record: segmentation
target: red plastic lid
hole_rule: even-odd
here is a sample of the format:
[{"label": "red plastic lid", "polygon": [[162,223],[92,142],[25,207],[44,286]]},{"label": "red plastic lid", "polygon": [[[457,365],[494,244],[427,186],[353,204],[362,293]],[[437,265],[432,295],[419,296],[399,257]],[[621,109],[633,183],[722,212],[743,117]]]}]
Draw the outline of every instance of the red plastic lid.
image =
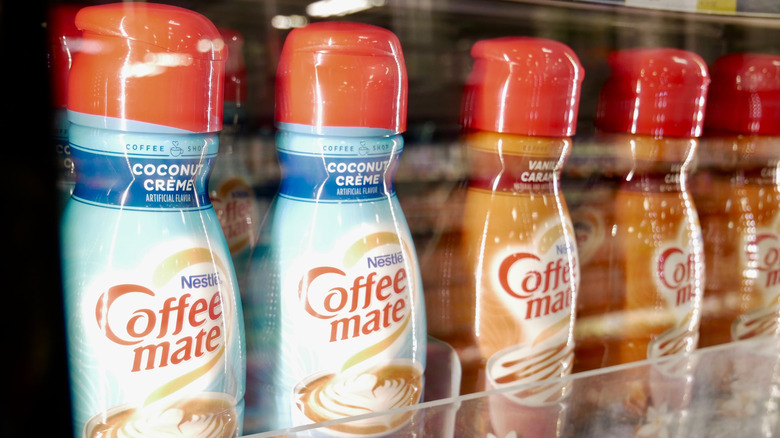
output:
[{"label": "red plastic lid", "polygon": [[607,59],[612,72],[601,91],[596,116],[596,127],[605,132],[640,134],[653,136],[694,137],[701,135],[707,91],[710,81],[707,67],[702,58],[693,53],[679,49],[653,48],[649,49],[636,49],[614,52]]},{"label": "red plastic lid", "polygon": [[231,101],[240,104],[246,103],[247,95],[247,74],[245,61],[243,55],[243,50],[244,40],[242,34],[235,30],[226,28],[219,28],[219,31],[228,48],[228,56],[225,68],[225,89],[224,91],[225,101]]},{"label": "red plastic lid", "polygon": [[382,28],[365,24],[345,22],[319,22],[292,30],[285,41],[277,69],[275,118],[277,122],[307,125],[317,127],[361,127],[386,129],[396,133],[405,132],[407,112],[407,78],[405,64],[399,40],[392,32]]},{"label": "red plastic lid", "polygon": [[474,59],[474,65],[465,85],[463,104],[461,112],[461,123],[465,128],[513,134],[556,137],[571,136],[575,133],[581,85],[584,77],[584,71],[575,53],[567,45],[551,40],[527,37],[505,37],[480,41],[472,47],[471,54]]},{"label": "red plastic lid", "polygon": [[764,54],[745,53],[726,55],[716,60],[711,66],[712,85],[709,92],[705,124],[707,129],[736,133],[748,133],[764,135],[780,135],[780,56]]},{"label": "red plastic lid", "polygon": [[72,59],[78,50],[80,44],[81,32],[75,25],[75,15],[84,6],[76,4],[63,4],[54,6],[48,11],[47,30],[49,41],[49,72],[52,86],[51,91],[52,104],[56,107],[64,109],[67,105],[67,96],[68,80]]},{"label": "red plastic lid", "polygon": [[76,17],[76,26],[84,32],[82,48],[71,67],[68,106],[69,110],[92,115],[144,122],[198,132],[214,132],[221,128],[222,116],[224,64],[227,57],[227,49],[216,27],[205,17],[189,10],[168,5],[128,2],[88,7],[80,10]]}]

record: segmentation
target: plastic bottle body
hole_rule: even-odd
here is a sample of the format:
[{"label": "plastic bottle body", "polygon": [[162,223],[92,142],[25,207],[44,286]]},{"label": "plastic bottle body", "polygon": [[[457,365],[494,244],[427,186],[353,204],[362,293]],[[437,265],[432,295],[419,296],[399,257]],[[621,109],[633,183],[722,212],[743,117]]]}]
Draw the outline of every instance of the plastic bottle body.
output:
[{"label": "plastic bottle body", "polygon": [[[402,138],[377,129],[335,128],[328,137],[283,128],[277,136],[277,149],[283,173],[280,190],[269,211],[252,260],[247,299],[250,392],[248,401],[253,431],[272,430],[408,406],[421,401],[426,344],[425,315],[420,274],[412,238],[391,183],[403,147]],[[332,434],[389,435],[409,427],[409,413],[358,422]]]},{"label": "plastic bottle body", "polygon": [[620,298],[622,302],[615,307],[621,311],[618,335],[613,338],[612,348],[608,348],[606,366],[664,356],[692,352],[697,346],[704,273],[702,238],[698,216],[687,181],[698,143],[694,138],[655,138],[643,136],[615,135],[601,138],[615,147],[616,163],[622,174],[623,180],[615,198],[615,224],[619,258],[617,269],[621,271],[625,280]]},{"label": "plastic bottle body", "polygon": [[[552,383],[515,394],[501,394],[491,399],[492,412],[497,414],[492,427],[499,435],[532,427],[534,436],[556,436],[555,425],[563,411],[561,405],[571,387],[564,381],[557,380],[569,374],[572,367],[574,310],[579,280],[579,270],[574,232],[566,203],[559,191],[560,172],[570,151],[571,141],[567,138],[545,138],[472,131],[466,135],[471,173],[465,203],[463,251],[472,274],[475,310],[473,332],[478,352],[480,372],[471,374],[476,381],[463,383],[470,390],[494,389],[508,385],[554,379]],[[464,363],[464,370],[476,365]]]},{"label": "plastic bottle body", "polygon": [[714,207],[701,212],[702,226],[708,231],[705,235],[705,243],[708,280],[702,306],[701,346],[708,346],[760,336],[775,336],[778,332],[778,313],[780,309],[780,279],[778,275],[778,240],[780,236],[780,194],[777,178],[777,163],[780,158],[776,150],[780,138],[773,136],[745,135],[706,137],[701,143],[711,157],[719,159],[705,162],[696,177],[716,182],[717,189],[697,185],[694,193],[697,205],[704,204]]},{"label": "plastic bottle body", "polygon": [[217,219],[206,192],[208,169],[217,151],[216,134],[126,132],[72,124],[70,128],[70,146],[79,178],[62,219],[62,258],[75,436],[101,436],[121,432],[131,436],[146,436],[164,433],[210,437],[238,436],[242,434],[245,355],[242,312],[233,266]]}]

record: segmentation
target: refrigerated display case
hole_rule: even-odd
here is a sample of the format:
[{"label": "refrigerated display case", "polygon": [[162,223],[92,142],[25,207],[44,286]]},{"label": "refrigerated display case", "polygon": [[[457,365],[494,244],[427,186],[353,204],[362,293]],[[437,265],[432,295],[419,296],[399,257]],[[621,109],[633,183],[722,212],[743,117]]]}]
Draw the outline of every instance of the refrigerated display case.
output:
[{"label": "refrigerated display case", "polygon": [[[243,35],[247,77],[246,123],[239,132],[239,152],[253,176],[257,197],[266,203],[275,194],[280,175],[274,149],[273,102],[275,68],[284,38],[292,28],[324,19],[358,21],[388,28],[398,35],[404,51],[409,77],[409,112],[406,145],[396,179],[396,190],[411,228],[421,263],[428,265],[428,279],[435,283],[445,274],[437,265],[437,244],[456,226],[461,199],[452,196],[467,176],[466,156],[460,140],[459,111],[464,83],[471,67],[470,49],[477,40],[503,36],[531,36],[553,39],[569,45],[577,54],[585,70],[572,161],[587,155],[589,142],[593,135],[597,95],[608,73],[606,58],[613,50],[644,47],[672,47],[698,53],[708,64],[724,54],[742,52],[780,54],[780,6],[771,0],[689,0],[685,1],[421,0],[312,1],[308,0],[185,0],[164,2],[201,12],[219,26],[234,29]],[[68,388],[63,330],[64,318],[60,285],[55,152],[48,146],[53,115],[50,105],[48,12],[59,4],[99,4],[105,1],[4,2],[0,12],[7,59],[4,90],[10,177],[8,209],[12,247],[8,306],[8,360],[12,366],[8,375],[13,403],[3,412],[12,433],[66,436],[70,430]],[[576,374],[567,379],[574,389],[566,403],[559,436],[669,436],[780,436],[777,403],[780,348],[772,343],[742,342],[703,350],[690,357],[690,377],[674,390],[685,390],[686,405],[655,413],[653,418],[635,414],[611,388],[619,388],[630,376],[652,374],[662,360],[636,363]],[[420,436],[476,436],[479,425],[488,419],[487,407],[511,389],[433,400],[408,410],[410,416],[421,423]],[[308,430],[273,432],[259,436],[304,436],[319,429],[315,424]],[[720,376],[723,363],[740,362],[737,370]],[[447,349],[437,359],[452,359]],[[430,319],[450,317],[431,313]]]}]

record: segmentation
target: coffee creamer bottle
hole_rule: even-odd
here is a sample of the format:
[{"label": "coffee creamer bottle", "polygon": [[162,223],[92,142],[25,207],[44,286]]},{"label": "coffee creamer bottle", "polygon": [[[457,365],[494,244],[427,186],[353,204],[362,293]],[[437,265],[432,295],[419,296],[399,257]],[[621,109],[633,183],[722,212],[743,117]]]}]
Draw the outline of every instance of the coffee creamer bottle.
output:
[{"label": "coffee creamer bottle", "polygon": [[68,78],[73,58],[79,49],[81,32],[75,26],[75,15],[83,6],[76,4],[63,4],[54,6],[50,10],[46,22],[49,41],[48,64],[49,68],[53,126],[53,136],[56,160],[58,201],[60,213],[71,196],[75,182],[75,173],[68,143],[68,128],[70,123],[67,119]]},{"label": "coffee creamer bottle", "polygon": [[780,159],[780,57],[766,54],[741,53],[722,56],[711,65],[712,84],[709,90],[699,169],[694,178],[694,193],[696,205],[708,206],[707,210],[699,208],[702,222],[707,268],[707,280],[702,309],[700,346],[704,347],[761,336],[774,336],[780,334],[780,180],[778,174]]},{"label": "coffee creamer bottle", "polygon": [[596,126],[600,133],[599,140],[611,146],[622,181],[615,198],[615,224],[620,257],[617,268],[624,273],[620,326],[614,333],[619,340],[608,352],[610,365],[692,351],[697,343],[704,270],[701,231],[688,180],[703,124],[703,114],[709,80],[707,67],[698,55],[683,50],[659,48],[626,50],[613,53],[609,58],[611,73],[601,91],[596,116]]},{"label": "coffee creamer bottle", "polygon": [[569,388],[559,380],[570,373],[573,354],[573,324],[579,272],[574,234],[566,203],[559,190],[560,173],[571,150],[571,137],[575,130],[583,71],[578,59],[570,48],[558,42],[537,38],[506,37],[478,42],[471,49],[474,65],[465,86],[462,120],[470,170],[468,187],[464,203],[463,250],[471,273],[472,301],[460,303],[473,309],[473,336],[478,354],[462,354],[464,370],[478,368],[478,373],[465,373],[464,392],[494,389],[513,384],[530,383],[553,379],[552,383],[516,393],[502,393],[490,398],[490,414],[493,432],[502,437],[513,431],[524,436],[558,436],[564,411],[563,402]]},{"label": "coffee creamer bottle", "polygon": [[76,17],[76,26],[83,31],[83,45],[70,71],[68,113],[70,122],[69,141],[78,178],[62,220],[62,263],[75,437],[139,436],[230,437],[242,435],[245,364],[242,311],[229,251],[207,193],[209,168],[217,153],[217,132],[221,126],[225,45],[215,27],[205,17],[185,9],[146,3],[122,3],[83,8]]},{"label": "coffee creamer bottle", "polygon": [[[689,177],[703,124],[704,109],[709,80],[707,66],[698,55],[680,49],[652,48],[613,52],[608,59],[611,72],[601,90],[596,114],[597,140],[612,149],[613,166],[621,179],[614,201],[613,245],[616,255],[613,267],[624,281],[610,295],[615,301],[604,315],[590,314],[587,322],[594,332],[605,335],[604,367],[648,359],[656,359],[652,366],[634,376],[625,376],[602,392],[605,399],[613,397],[629,411],[643,418],[653,412],[649,408],[674,411],[675,418],[682,419],[689,400],[694,362],[689,355],[697,346],[704,275],[704,265],[701,229],[689,186]],[[583,292],[579,299],[588,301],[589,295]]]},{"label": "coffee creamer bottle", "polygon": [[[250,392],[248,396],[248,414],[254,431],[279,429],[408,406],[421,400],[426,348],[425,314],[420,275],[414,245],[392,183],[402,150],[407,108],[407,77],[399,40],[391,32],[374,26],[345,22],[322,22],[293,30],[285,41],[277,71],[276,96],[277,151],[282,170],[281,186],[264,223],[252,260],[246,304]],[[409,433],[411,413],[405,412],[322,429],[322,433],[337,436],[377,436]]]},{"label": "coffee creamer bottle", "polygon": [[258,234],[261,212],[252,183],[252,178],[239,149],[239,143],[242,139],[244,126],[246,122],[247,86],[246,69],[243,54],[243,36],[237,31],[221,27],[220,32],[229,52],[225,72],[223,128],[219,134],[219,154],[213,165],[213,169],[209,181],[209,194],[229,247],[234,267],[237,274],[239,289],[242,293],[246,289],[245,281],[252,249]]}]

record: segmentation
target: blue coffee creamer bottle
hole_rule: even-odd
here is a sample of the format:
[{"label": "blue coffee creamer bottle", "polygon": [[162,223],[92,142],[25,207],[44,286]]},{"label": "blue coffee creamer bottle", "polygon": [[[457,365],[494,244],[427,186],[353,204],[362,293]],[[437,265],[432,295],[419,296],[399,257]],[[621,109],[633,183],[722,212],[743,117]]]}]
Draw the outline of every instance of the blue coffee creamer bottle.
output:
[{"label": "blue coffee creamer bottle", "polygon": [[81,32],[75,27],[75,15],[83,7],[78,4],[60,4],[51,7],[48,14],[46,23],[48,38],[48,63],[51,95],[52,115],[52,134],[57,174],[56,185],[58,196],[58,213],[62,211],[70,197],[75,183],[75,174],[68,144],[68,128],[70,123],[67,119],[67,98],[68,78],[72,60],[79,49]]},{"label": "blue coffee creamer bottle", "polygon": [[[247,320],[248,360],[247,431],[275,430],[408,406],[421,401],[426,347],[426,325],[420,273],[411,235],[392,184],[404,143],[400,134],[405,129],[407,88],[405,66],[398,39],[389,31],[374,26],[344,22],[322,22],[293,30],[285,41],[277,72],[276,95],[277,151],[282,171],[281,186],[263,226],[252,260],[245,305]],[[320,429],[315,433],[336,436],[361,436],[410,435],[416,423],[408,411]]]},{"label": "blue coffee creamer bottle", "polygon": [[82,8],[75,18],[76,24],[83,32],[83,50],[76,56],[70,73],[68,111],[70,123],[69,142],[78,179],[62,218],[62,262],[74,431],[75,437],[234,437],[242,434],[245,382],[245,353],[242,313],[233,264],[207,191],[209,167],[217,154],[217,135],[222,119],[222,86],[226,48],[217,30],[205,17],[182,8],[144,3],[124,3]]}]

